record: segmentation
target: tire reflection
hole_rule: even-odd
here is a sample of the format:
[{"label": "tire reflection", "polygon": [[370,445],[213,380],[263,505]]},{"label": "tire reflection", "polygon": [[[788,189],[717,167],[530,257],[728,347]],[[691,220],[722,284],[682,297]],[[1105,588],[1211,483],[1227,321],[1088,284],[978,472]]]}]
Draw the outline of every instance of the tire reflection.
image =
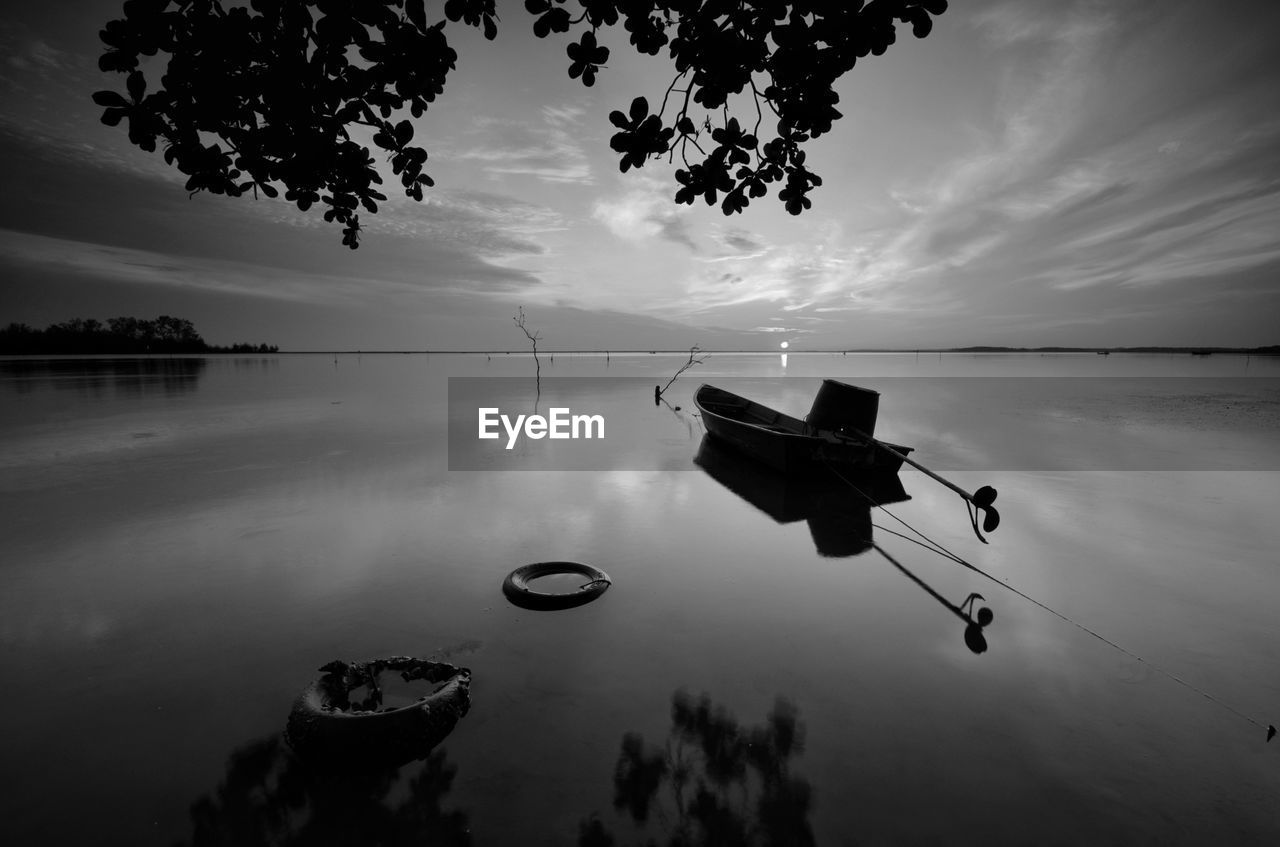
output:
[{"label": "tire reflection", "polygon": [[460,810],[444,808],[444,799],[453,786],[458,769],[439,748],[425,759],[395,770],[367,773],[328,774],[308,768],[290,752],[281,734],[274,734],[238,748],[230,755],[223,780],[217,788],[196,800],[190,807],[191,837],[177,844],[195,847],[246,847],[326,845],[470,845],[468,814]]}]

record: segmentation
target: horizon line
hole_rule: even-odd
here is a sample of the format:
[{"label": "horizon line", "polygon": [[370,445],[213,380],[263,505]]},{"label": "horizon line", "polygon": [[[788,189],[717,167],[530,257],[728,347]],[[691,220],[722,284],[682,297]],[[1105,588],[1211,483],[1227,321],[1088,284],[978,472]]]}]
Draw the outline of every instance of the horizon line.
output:
[{"label": "horizon line", "polygon": [[[822,349],[696,349],[696,355],[783,355],[910,354],[1056,353],[1071,354],[1149,353],[1207,355],[1214,354],[1237,355],[1280,355],[1280,345],[1248,347],[1172,346],[1095,347],[1011,347],[983,345],[964,347],[932,348],[844,348]],[[503,355],[507,356],[602,355],[690,355],[690,348],[650,349],[563,349],[534,351],[529,350],[421,349],[366,350],[362,349],[316,348],[259,352],[251,350],[236,352],[226,349],[195,352],[117,353],[51,353],[41,352],[0,354],[0,359],[27,358],[95,358],[190,357],[224,356],[239,357],[282,355]]]},{"label": "horizon line", "polygon": [[[842,348],[820,349],[720,349],[698,348],[697,354],[762,354],[767,355],[790,354],[900,354],[923,353],[994,353],[1017,352],[1050,353],[1147,353],[1234,354],[1280,353],[1280,344],[1251,347],[1185,346],[1073,347],[1057,346],[1035,347],[978,346],[930,348]],[[328,355],[339,354],[402,355],[428,354],[445,355],[535,355],[531,350],[467,349],[398,349],[384,350],[316,348],[312,349],[281,350],[260,355]],[[646,349],[602,349],[562,349],[537,351],[537,355],[573,354],[610,355],[647,355],[672,354],[687,355],[692,351],[688,348]],[[141,355],[204,355],[199,353],[173,354],[138,354]],[[218,352],[211,355],[255,355]]]}]

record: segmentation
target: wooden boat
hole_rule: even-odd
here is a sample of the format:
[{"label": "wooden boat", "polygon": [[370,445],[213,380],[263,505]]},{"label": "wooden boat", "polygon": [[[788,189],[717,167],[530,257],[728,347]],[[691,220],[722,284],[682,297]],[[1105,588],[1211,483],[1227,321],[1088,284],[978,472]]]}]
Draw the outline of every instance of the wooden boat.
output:
[{"label": "wooden boat", "polygon": [[[746,455],[782,473],[802,473],[832,467],[854,470],[897,473],[903,458],[878,447],[874,439],[864,439],[832,429],[820,428],[720,388],[704,384],[695,392],[694,401],[701,413],[704,426],[709,434]],[[880,442],[900,454],[909,454],[913,448]]]}]

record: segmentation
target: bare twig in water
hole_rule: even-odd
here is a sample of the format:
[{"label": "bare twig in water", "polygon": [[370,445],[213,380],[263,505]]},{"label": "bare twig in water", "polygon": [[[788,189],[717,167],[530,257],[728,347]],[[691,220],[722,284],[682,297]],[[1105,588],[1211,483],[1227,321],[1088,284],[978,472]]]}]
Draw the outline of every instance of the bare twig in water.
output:
[{"label": "bare twig in water", "polygon": [[537,343],[541,336],[540,332],[531,332],[526,325],[526,316],[522,306],[518,308],[518,314],[512,319],[515,323],[524,333],[531,343],[533,356],[535,360],[536,372],[536,378],[540,389],[540,362],[537,350]]},{"label": "bare twig in water", "polygon": [[699,346],[695,345],[690,348],[688,360],[679,368],[666,385],[659,388],[655,386],[655,401],[661,399],[666,390],[676,381],[682,373],[694,366],[705,362],[707,357],[696,355],[702,351]]}]

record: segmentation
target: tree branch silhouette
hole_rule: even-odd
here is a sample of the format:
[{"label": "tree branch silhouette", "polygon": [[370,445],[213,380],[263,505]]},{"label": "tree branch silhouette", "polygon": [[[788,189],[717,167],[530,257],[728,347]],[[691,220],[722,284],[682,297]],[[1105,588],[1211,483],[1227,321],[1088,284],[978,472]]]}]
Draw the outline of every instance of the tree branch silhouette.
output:
[{"label": "tree branch silhouette", "polygon": [[[625,733],[614,773],[614,809],[625,812],[642,831],[653,816],[667,830],[662,841],[649,837],[643,843],[656,847],[660,842],[675,847],[690,845],[793,845],[807,847],[816,843],[808,820],[813,801],[809,781],[791,772],[791,760],[804,752],[805,726],[794,703],[779,697],[762,726],[746,727],[706,695],[696,699],[680,689],[672,696],[672,725],[663,748],[648,744],[639,733]],[[617,843],[605,824],[594,814],[580,822],[578,847],[601,847]]]},{"label": "tree branch silhouette", "polygon": [[[458,57],[444,33],[450,22],[481,29],[489,41],[497,35],[496,0],[445,0],[440,19],[428,22],[425,0],[252,0],[248,8],[211,0],[127,0],[123,18],[108,22],[99,35],[108,49],[99,59],[100,70],[125,74],[125,92],[99,91],[92,96],[108,126],[126,123],[131,142],[149,152],[162,145],[164,160],[186,175],[188,192],[283,197],[304,211],[321,203],[324,220],[342,225],[343,243],[355,250],[360,240],[360,208],[374,215],[385,200],[374,155],[385,157],[407,196],[419,202],[434,180],[424,171],[428,151],[414,144],[414,123],[441,94]],[[537,38],[576,33],[567,47],[568,75],[590,88],[611,54],[596,36],[622,27],[634,51],[656,57],[664,48],[676,73],[656,114],[642,95],[608,117],[618,131],[609,140],[622,172],[679,152],[684,167],[676,170],[675,202],[718,204],[725,215],[739,213],[779,184],[778,197],[792,215],[812,207],[809,193],[823,181],[806,166],[805,144],[826,133],[841,116],[834,84],[862,58],[883,54],[896,40],[896,24],[909,24],[918,39],[928,35],[947,0],[591,0],[524,0]],[[756,119],[749,133],[728,108],[738,97],[748,97]],[[162,75],[143,73],[142,57],[169,56]],[[771,138],[761,137],[762,102],[777,119]],[[372,149],[352,138],[354,128],[372,129]],[[668,115],[668,96],[678,89],[684,95]]]},{"label": "tree branch silhouette", "polygon": [[513,317],[513,322],[519,327],[529,340],[532,346],[532,353],[535,361],[537,386],[540,395],[540,360],[538,356],[537,343],[541,336],[540,332],[530,332],[526,324],[526,316],[522,305],[518,310],[517,316]]},{"label": "tree branch silhouette", "polygon": [[665,385],[660,387],[655,385],[654,397],[655,401],[655,405],[661,401],[665,392],[679,377],[683,373],[694,366],[702,363],[706,360],[706,356],[698,357],[697,354],[701,352],[701,348],[697,344],[690,348],[689,357],[687,361],[679,367],[675,373]]}]

